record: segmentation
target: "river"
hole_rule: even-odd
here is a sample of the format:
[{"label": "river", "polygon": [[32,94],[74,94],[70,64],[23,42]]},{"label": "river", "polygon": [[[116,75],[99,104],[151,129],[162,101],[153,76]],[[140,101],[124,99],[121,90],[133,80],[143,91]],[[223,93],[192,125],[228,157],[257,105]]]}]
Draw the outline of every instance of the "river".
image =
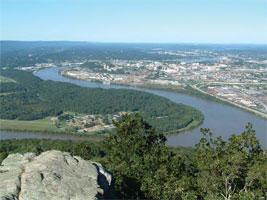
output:
[{"label": "river", "polygon": [[[61,76],[58,72],[60,68],[54,67],[45,69],[34,72],[35,75],[44,80],[50,80],[70,83],[84,87],[111,89],[109,88],[118,89],[130,89],[139,90],[155,94],[155,95],[162,96],[176,103],[181,103],[192,106],[201,111],[205,115],[205,120],[201,126],[189,131],[174,135],[168,136],[167,141],[168,145],[173,146],[194,146],[199,140],[201,135],[199,130],[201,127],[210,128],[215,136],[221,136],[226,139],[231,135],[241,133],[248,122],[252,122],[258,138],[263,146],[267,148],[267,120],[257,116],[256,115],[230,105],[223,104],[209,100],[203,99],[198,97],[164,90],[148,89],[134,88],[134,87],[119,85],[105,85],[101,83],[91,82],[80,80],[76,80]],[[0,134],[0,139],[17,138],[33,138],[35,133],[18,133],[10,134],[9,132],[1,131]],[[59,139],[77,139],[77,137],[66,135],[54,135],[50,134],[48,138],[44,133],[44,138]],[[38,133],[35,138],[42,138],[42,134]]]}]

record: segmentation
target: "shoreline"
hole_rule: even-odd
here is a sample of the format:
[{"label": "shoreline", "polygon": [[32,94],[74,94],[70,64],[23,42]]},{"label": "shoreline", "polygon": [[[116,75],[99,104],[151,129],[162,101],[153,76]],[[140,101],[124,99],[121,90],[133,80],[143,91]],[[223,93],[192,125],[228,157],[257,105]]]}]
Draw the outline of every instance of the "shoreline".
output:
[{"label": "shoreline", "polygon": [[[109,131],[102,130],[105,132],[102,134],[96,134],[99,132],[93,132],[89,134],[87,134],[81,135],[81,134],[64,131],[58,131],[42,130],[34,129],[14,128],[16,129],[9,127],[2,128],[0,125],[0,132],[4,132],[21,133],[21,134],[26,133],[33,133],[57,135],[66,135],[73,136],[79,138],[89,139],[91,137],[103,138],[110,134],[110,129]],[[165,136],[178,134],[183,133],[187,131],[191,130],[200,126],[203,122],[205,118],[203,116],[203,119],[199,121],[193,121],[186,126],[186,127],[180,129],[170,130],[172,131],[163,132],[163,133]],[[13,120],[0,119],[0,122],[5,121],[10,121],[12,122]]]},{"label": "shoreline", "polygon": [[[51,123],[50,121],[47,121],[49,117],[47,117],[42,119],[36,120],[28,120],[6,119],[1,119],[0,117],[0,131],[4,131],[16,133],[20,132],[21,133],[32,133],[51,134],[68,135],[76,137],[86,137],[95,136],[102,137],[107,135],[110,134],[110,130],[102,130],[102,134],[98,131],[93,131],[89,133],[83,135],[78,133],[73,132],[69,132],[68,130],[63,129],[59,129],[55,127]],[[166,131],[165,132],[161,131],[164,135],[168,136],[169,135],[173,135],[189,131],[200,126],[202,124],[203,124],[205,118],[204,114],[200,111],[198,109],[194,108],[195,109],[201,113],[201,118],[199,119],[195,119],[184,127],[183,128]],[[84,82],[84,79],[80,79],[72,77],[67,76],[63,74],[61,70],[57,72],[64,77],[65,77],[76,80],[83,80]],[[141,87],[139,86],[135,88],[138,89],[143,89],[147,88],[154,89],[159,89],[161,88],[149,87]],[[120,86],[124,86],[133,87],[132,85],[124,85],[126,84]],[[98,81],[98,83],[103,83],[100,81]],[[93,81],[90,81],[86,80],[86,81],[91,82]],[[167,88],[164,89],[167,90]]]},{"label": "shoreline", "polygon": [[[3,132],[9,134],[34,134],[50,136],[53,138],[47,138],[46,137],[42,138],[31,138],[33,137],[25,138],[13,138],[1,139],[0,137],[0,141],[3,140],[15,139],[19,140],[24,139],[43,139],[62,140],[75,140],[96,141],[100,141],[104,139],[105,137],[105,135],[96,135],[98,134],[90,135],[80,135],[72,133],[57,132],[53,132],[47,131],[48,132],[35,130],[31,130],[5,129],[1,129],[0,127],[0,136],[2,131],[3,134]],[[54,136],[62,136],[63,137],[62,138],[54,138],[52,137]],[[65,136],[68,136],[65,138],[63,138]]]},{"label": "shoreline", "polygon": [[[250,113],[252,113],[264,119],[267,119],[267,114],[261,112],[236,103],[230,101],[216,96],[210,94],[192,85],[188,85],[186,86],[190,87],[193,92],[197,92],[199,94],[194,94],[188,89],[175,86],[169,86],[161,85],[155,84],[157,85],[150,84],[144,85],[124,84],[117,83],[115,82],[111,82],[110,84],[121,86],[126,86],[135,88],[146,89],[154,89],[163,90],[186,94],[213,101],[226,104],[232,106],[236,107]],[[65,70],[59,71],[59,73],[64,77],[76,80],[81,80],[89,82],[104,83],[101,81],[84,79],[71,76],[65,74]]]},{"label": "shoreline", "polygon": [[261,112],[257,110],[252,109],[242,105],[240,105],[236,103],[230,101],[226,99],[221,98],[210,94],[200,89],[195,86],[191,86],[192,88],[201,93],[209,96],[213,98],[217,99],[226,103],[230,105],[232,105],[239,108],[251,113],[255,114],[256,115],[265,119],[267,119],[267,114]]},{"label": "shoreline", "polygon": [[[141,90],[142,88],[153,89],[155,93],[160,92],[160,90],[173,92],[174,95],[184,95],[190,98],[198,98],[200,102],[205,101],[210,101],[210,103],[214,102],[218,103],[218,106],[222,105],[228,106],[228,109],[239,110],[248,116],[251,112],[245,111],[244,113],[244,109],[240,108],[229,103],[215,98],[211,96],[198,92],[200,91],[195,90],[187,85],[183,88],[171,87],[161,87],[153,85],[154,86],[148,85],[141,87],[140,86],[136,87],[130,85],[131,89]],[[190,146],[194,145],[194,138],[199,136],[199,128],[193,127],[187,129],[180,132],[176,130],[167,134],[165,130],[165,135],[167,138],[171,137],[171,140],[168,140],[171,146],[181,145],[184,146]],[[250,116],[256,120],[264,126],[256,128],[261,138],[262,136],[264,141],[266,137],[261,135],[266,131],[265,126],[265,119],[254,114]],[[242,132],[245,124],[248,122],[244,121],[241,126],[236,126],[236,132],[230,131],[225,131],[225,129],[221,129],[224,131],[221,133],[218,135],[223,135],[228,137],[232,134]],[[100,84],[94,85],[97,82],[88,81],[84,81],[84,84],[92,82],[94,87],[106,89],[113,88],[120,88],[120,87],[115,86],[119,84],[104,85]],[[216,128],[206,125],[206,120],[210,120],[208,115],[205,114],[205,121],[202,123],[207,127],[211,127],[215,134],[216,132]],[[52,73],[58,73],[57,77],[60,76],[60,70],[64,67],[58,67],[56,71],[52,70]],[[82,80],[78,79],[70,78],[69,81],[63,79],[63,82],[69,82],[73,84],[74,80]],[[23,135],[21,138],[18,134],[16,135],[11,135],[10,139],[14,137],[14,138],[18,137],[18,139],[23,139]],[[6,134],[3,134],[3,138],[7,139],[10,137]],[[42,80],[42,75],[34,74]],[[186,143],[180,142],[184,140],[190,138]],[[126,85],[121,85],[123,89],[127,89]],[[32,135],[25,135],[25,137],[36,137]],[[38,136],[37,134],[36,138],[41,138],[46,136]],[[229,124],[233,124],[234,118]],[[181,139],[177,140],[178,136]],[[98,83],[102,83],[100,80]],[[152,94],[154,92],[151,89]],[[186,103],[182,99],[182,102]],[[196,105],[198,108],[198,102]],[[216,114],[212,112],[211,114]],[[79,85],[79,82],[76,83]],[[232,119],[230,115],[230,119]],[[61,139],[65,137],[63,136]],[[194,135],[191,134],[194,133]],[[242,122],[242,117],[241,120]],[[235,127],[235,122],[234,125]]]}]

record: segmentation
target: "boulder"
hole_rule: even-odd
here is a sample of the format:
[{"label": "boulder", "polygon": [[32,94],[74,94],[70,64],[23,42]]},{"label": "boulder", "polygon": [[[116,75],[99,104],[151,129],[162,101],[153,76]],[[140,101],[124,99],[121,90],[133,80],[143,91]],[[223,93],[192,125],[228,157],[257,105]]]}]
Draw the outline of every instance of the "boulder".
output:
[{"label": "boulder", "polygon": [[84,160],[77,156],[73,156],[68,153],[59,151],[51,150],[43,153],[37,156],[33,153],[19,154],[11,154],[3,161],[0,167],[0,200],[4,200],[8,199],[13,200],[66,200],[86,200],[102,198],[107,194],[111,187],[111,175],[98,163]]}]

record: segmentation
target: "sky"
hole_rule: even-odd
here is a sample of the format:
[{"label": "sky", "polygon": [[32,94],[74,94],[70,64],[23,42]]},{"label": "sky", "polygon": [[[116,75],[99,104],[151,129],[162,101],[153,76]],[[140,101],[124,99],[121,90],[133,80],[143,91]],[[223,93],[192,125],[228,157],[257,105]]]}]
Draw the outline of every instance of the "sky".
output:
[{"label": "sky", "polygon": [[25,40],[29,41],[40,40],[58,40],[79,41],[102,42],[157,43],[244,43],[267,44],[267,0],[0,0],[1,12],[0,24],[1,28],[0,37],[1,40]]}]

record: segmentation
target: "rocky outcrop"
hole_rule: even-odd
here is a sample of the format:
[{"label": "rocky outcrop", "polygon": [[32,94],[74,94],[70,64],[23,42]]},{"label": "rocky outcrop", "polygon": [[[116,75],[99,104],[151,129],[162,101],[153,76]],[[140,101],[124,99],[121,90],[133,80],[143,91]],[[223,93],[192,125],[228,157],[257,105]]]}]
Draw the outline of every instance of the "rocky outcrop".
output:
[{"label": "rocky outcrop", "polygon": [[37,156],[33,153],[19,154],[11,154],[3,161],[0,167],[0,200],[62,200],[85,200],[102,198],[108,191],[111,185],[111,175],[103,169],[101,165],[97,163],[83,160],[82,158],[76,156],[72,156],[68,153],[53,150],[45,152]]}]

